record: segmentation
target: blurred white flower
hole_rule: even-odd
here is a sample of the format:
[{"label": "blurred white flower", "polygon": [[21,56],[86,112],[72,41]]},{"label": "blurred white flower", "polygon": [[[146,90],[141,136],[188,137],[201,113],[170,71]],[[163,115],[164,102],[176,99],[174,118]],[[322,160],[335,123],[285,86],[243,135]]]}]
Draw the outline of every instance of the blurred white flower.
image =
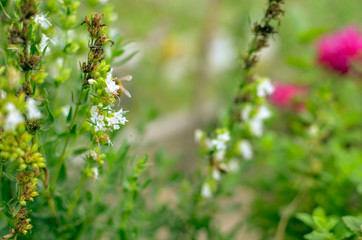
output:
[{"label": "blurred white flower", "polygon": [[274,87],[268,78],[263,78],[262,80],[257,87],[257,96],[260,97],[265,97],[272,94],[274,91]]},{"label": "blurred white flower", "polygon": [[271,117],[271,113],[269,109],[268,110],[267,106],[264,105],[260,107],[257,113],[254,118],[254,119],[263,121],[264,120]]},{"label": "blurred white flower", "polygon": [[218,138],[216,139],[226,142],[230,140],[230,132],[228,131],[224,132],[226,133],[220,134],[216,137]]},{"label": "blurred white flower", "polygon": [[208,198],[212,197],[212,194],[210,186],[208,183],[204,183],[201,190],[201,194],[204,198]]},{"label": "blurred white flower", "polygon": [[27,117],[32,120],[41,118],[41,113],[38,109],[35,100],[32,98],[28,98],[26,102],[27,102]]},{"label": "blurred white flower", "polygon": [[1,100],[5,100],[6,99],[6,95],[7,95],[5,91],[1,90],[0,91],[0,98]]},{"label": "blurred white flower", "polygon": [[211,143],[214,148],[218,151],[222,151],[226,150],[227,147],[226,144],[230,139],[230,135],[229,131],[226,131],[226,132],[222,134],[218,134],[216,139],[211,140]]},{"label": "blurred white flower", "polygon": [[240,168],[239,161],[237,159],[233,158],[233,160],[232,158],[228,164],[228,170],[231,172],[238,172]]},{"label": "blurred white flower", "polygon": [[8,103],[6,104],[7,116],[5,122],[4,129],[7,131],[14,131],[19,124],[23,122],[24,122],[24,118],[20,111],[17,109],[13,103]]},{"label": "blurred white flower", "polygon": [[252,147],[250,141],[243,139],[245,140],[242,140],[239,144],[239,150],[243,157],[247,160],[251,160],[253,157],[253,152]]},{"label": "blurred white flower", "polygon": [[218,152],[214,153],[214,158],[218,161],[223,161],[225,157],[225,151],[216,151]]},{"label": "blurred white flower", "polygon": [[105,80],[107,85],[106,89],[105,87],[106,92],[110,94],[114,94],[117,93],[117,92],[120,87],[113,81],[112,72],[113,74],[113,69],[111,69],[107,76],[106,80]]},{"label": "blurred white flower", "polygon": [[49,37],[44,34],[42,34],[42,38],[40,44],[40,49],[42,53],[45,49],[47,47],[46,53],[47,51],[47,54],[50,50],[49,43],[50,42],[55,45],[55,42],[49,38]]},{"label": "blurred white flower", "polygon": [[214,180],[218,181],[219,180],[221,179],[221,175],[219,171],[220,170],[214,169],[213,170],[212,175]]},{"label": "blurred white flower", "polygon": [[202,130],[198,129],[196,130],[195,131],[195,140],[196,142],[200,142],[203,136],[204,135]]},{"label": "blurred white flower", "polygon": [[93,160],[97,160],[98,158],[98,154],[94,151],[96,150],[91,150],[89,154],[90,154],[90,156]]},{"label": "blurred white flower", "polygon": [[246,105],[242,110],[241,112],[241,116],[242,120],[247,121],[250,119],[250,115],[252,108],[250,105]]},{"label": "blurred white flower", "polygon": [[63,115],[67,117],[69,113],[70,109],[70,106],[63,106],[61,109]]},{"label": "blurred white flower", "polygon": [[244,121],[248,124],[249,124],[252,133],[256,136],[260,137],[263,133],[263,121],[271,116],[271,113],[269,109],[264,105],[260,106],[258,110],[255,115],[251,116],[252,108],[250,105],[248,105],[244,107],[244,108],[241,112],[241,116]]},{"label": "blurred white flower", "polygon": [[49,26],[53,26],[52,25],[47,18],[47,15],[49,14],[37,14],[34,18],[35,23],[40,25],[45,29],[49,28]]},{"label": "blurred white flower", "polygon": [[250,128],[252,134],[258,137],[261,137],[263,133],[263,122],[260,120],[255,119],[249,122]]}]

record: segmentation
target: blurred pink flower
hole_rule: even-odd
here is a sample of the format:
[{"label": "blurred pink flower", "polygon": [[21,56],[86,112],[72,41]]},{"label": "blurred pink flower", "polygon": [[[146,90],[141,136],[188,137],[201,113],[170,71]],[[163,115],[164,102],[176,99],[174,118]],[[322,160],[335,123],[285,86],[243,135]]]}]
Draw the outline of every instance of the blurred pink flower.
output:
[{"label": "blurred pink flower", "polygon": [[278,84],[274,84],[275,88],[275,90],[271,96],[270,97],[270,101],[275,105],[282,108],[291,108],[291,109],[299,111],[304,109],[304,103],[300,102],[299,98],[306,94],[307,90],[306,88],[290,84],[286,84],[276,83]]},{"label": "blurred pink flower", "polygon": [[337,71],[342,74],[348,73],[349,69],[351,60],[361,60],[362,48],[362,35],[358,33],[357,29],[353,27],[347,27],[347,28],[327,36],[321,39],[318,44],[318,61],[323,64]]}]

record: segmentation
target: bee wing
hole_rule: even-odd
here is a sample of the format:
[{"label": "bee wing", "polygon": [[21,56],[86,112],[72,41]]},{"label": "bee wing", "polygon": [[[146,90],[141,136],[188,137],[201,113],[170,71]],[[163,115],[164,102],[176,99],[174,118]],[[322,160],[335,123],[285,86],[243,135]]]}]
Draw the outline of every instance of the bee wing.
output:
[{"label": "bee wing", "polygon": [[127,89],[125,89],[121,84],[120,87],[121,88],[123,93],[128,97],[131,98],[131,95]]}]

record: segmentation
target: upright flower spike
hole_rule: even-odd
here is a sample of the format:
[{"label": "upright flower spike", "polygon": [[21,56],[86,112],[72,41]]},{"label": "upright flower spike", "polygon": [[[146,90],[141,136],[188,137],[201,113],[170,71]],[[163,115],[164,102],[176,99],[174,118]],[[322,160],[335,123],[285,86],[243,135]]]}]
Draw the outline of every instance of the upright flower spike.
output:
[{"label": "upright flower spike", "polygon": [[[224,134],[220,133],[220,129],[216,131],[217,135],[216,139],[209,139],[206,135],[199,131],[195,131],[195,139],[199,142],[202,152],[208,160],[209,166],[207,173],[207,177],[201,190],[201,196],[208,199],[212,194],[216,187],[216,181],[219,181],[221,177],[220,173],[225,173],[229,171],[236,171],[240,168],[237,160],[241,154],[244,159],[249,160],[253,158],[253,154],[250,138],[262,137],[264,121],[271,116],[271,113],[266,105],[267,97],[274,93],[275,88],[268,78],[262,78],[253,76],[249,71],[257,64],[259,51],[268,46],[269,38],[276,33],[276,25],[280,24],[280,16],[285,12],[280,8],[284,1],[282,0],[268,0],[268,6],[261,21],[254,24],[252,41],[246,55],[243,60],[244,77],[240,83],[238,91],[234,99],[234,103],[230,112],[228,124],[224,131]],[[242,136],[241,140],[237,139]]]}]

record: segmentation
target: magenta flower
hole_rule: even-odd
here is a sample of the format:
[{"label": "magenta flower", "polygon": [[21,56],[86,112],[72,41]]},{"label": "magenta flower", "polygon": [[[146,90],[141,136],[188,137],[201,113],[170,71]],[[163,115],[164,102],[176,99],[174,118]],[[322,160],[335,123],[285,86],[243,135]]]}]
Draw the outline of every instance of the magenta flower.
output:
[{"label": "magenta flower", "polygon": [[342,74],[346,74],[349,70],[350,66],[350,62],[354,60],[359,61],[361,60],[362,50],[362,35],[359,34],[356,28],[352,27],[348,27],[345,29],[337,32],[323,38],[318,44],[318,61],[323,64],[329,67]]},{"label": "magenta flower", "polygon": [[306,94],[307,90],[306,88],[290,84],[275,84],[274,83],[275,89],[273,93],[270,97],[270,101],[275,105],[282,108],[290,108],[290,109],[299,111],[303,109],[304,109],[304,104],[300,100],[301,97]]}]

